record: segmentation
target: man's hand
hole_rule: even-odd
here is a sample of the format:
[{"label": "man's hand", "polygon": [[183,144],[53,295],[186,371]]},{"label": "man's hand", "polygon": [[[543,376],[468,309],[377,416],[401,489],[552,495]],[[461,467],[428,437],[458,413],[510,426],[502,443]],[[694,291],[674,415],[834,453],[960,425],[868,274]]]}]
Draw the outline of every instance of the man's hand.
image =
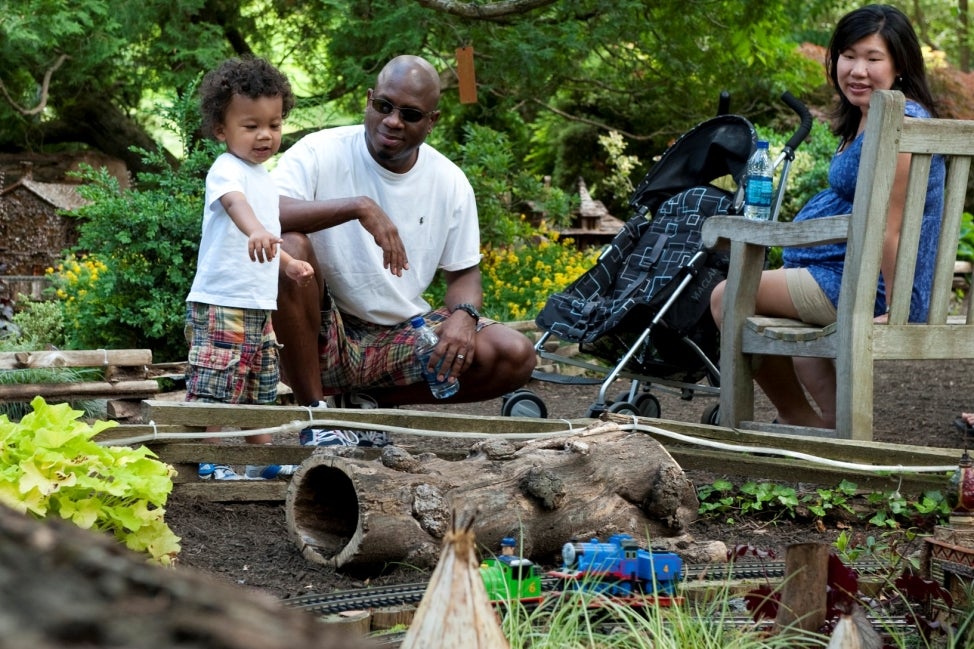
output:
[{"label": "man's hand", "polygon": [[[439,338],[439,342],[431,360],[431,366],[440,368],[439,379],[444,380],[446,376],[459,377],[466,368],[470,367],[475,357],[475,339],[477,322],[468,314],[463,311],[457,311],[438,325],[436,332]],[[439,365],[441,358],[443,363]]]},{"label": "man's hand", "polygon": [[397,227],[379,205],[369,198],[362,197],[364,204],[363,208],[364,212],[359,216],[359,221],[366,231],[372,235],[375,242],[383,251],[383,267],[389,269],[392,274],[401,277],[403,271],[409,269],[408,259],[404,245],[399,235]]}]

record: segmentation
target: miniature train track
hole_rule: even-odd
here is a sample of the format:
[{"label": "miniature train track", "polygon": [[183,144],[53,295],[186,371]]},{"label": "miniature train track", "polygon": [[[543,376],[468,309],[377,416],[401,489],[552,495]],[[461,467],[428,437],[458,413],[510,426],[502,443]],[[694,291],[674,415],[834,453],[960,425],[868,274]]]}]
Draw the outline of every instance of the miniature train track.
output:
[{"label": "miniature train track", "polygon": [[[413,604],[419,603],[427,586],[426,582],[370,587],[366,589],[340,591],[324,594],[309,594],[283,600],[285,606],[301,609],[317,615],[337,614],[348,611],[363,610]],[[741,562],[733,564],[685,566],[684,579],[688,582],[709,582],[716,583],[721,581],[771,578],[779,579],[785,576],[785,561]],[[874,562],[855,562],[848,565],[862,577],[887,571],[887,566]],[[546,591],[552,590],[557,580],[547,577],[542,579],[542,588]]]}]

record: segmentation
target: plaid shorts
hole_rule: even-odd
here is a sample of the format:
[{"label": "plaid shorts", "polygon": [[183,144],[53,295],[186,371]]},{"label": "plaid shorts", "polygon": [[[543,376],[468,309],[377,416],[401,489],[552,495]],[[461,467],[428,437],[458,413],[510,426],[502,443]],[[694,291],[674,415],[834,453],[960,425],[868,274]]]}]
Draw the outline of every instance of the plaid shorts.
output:
[{"label": "plaid shorts", "polygon": [[185,334],[189,349],[186,377],[186,400],[235,404],[268,404],[275,403],[279,378],[279,347],[272,327],[271,312],[211,305],[200,303],[188,303]]},{"label": "plaid shorts", "polygon": [[[370,388],[413,384],[424,380],[421,367],[413,351],[415,333],[409,321],[391,326],[371,324],[334,308],[321,313],[322,324],[319,339],[321,381],[325,395]],[[423,315],[427,323],[434,328],[451,314],[445,307]],[[478,332],[495,321],[481,318],[477,328]]]}]

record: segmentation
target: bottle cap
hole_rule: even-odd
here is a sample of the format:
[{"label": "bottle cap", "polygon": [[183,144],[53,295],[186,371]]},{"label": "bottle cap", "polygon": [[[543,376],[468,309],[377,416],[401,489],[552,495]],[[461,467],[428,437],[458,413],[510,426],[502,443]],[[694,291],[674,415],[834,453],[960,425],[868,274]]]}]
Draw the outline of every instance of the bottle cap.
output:
[{"label": "bottle cap", "polygon": [[757,143],[757,148],[765,148],[765,149],[769,148],[769,144],[768,141],[760,140]]},{"label": "bottle cap", "polygon": [[411,325],[415,328],[419,328],[424,326],[425,322],[423,316],[419,315],[413,317],[410,321]]}]

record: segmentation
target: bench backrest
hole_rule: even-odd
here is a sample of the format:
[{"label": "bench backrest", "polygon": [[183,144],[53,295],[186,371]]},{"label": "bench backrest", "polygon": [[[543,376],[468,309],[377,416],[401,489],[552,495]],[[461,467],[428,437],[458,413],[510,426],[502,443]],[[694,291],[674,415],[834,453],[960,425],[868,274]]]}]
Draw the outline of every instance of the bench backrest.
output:
[{"label": "bench backrest", "polygon": [[[857,431],[872,424],[871,406],[853,401],[866,398],[866,393],[855,387],[865,365],[870,366],[868,395],[871,401],[871,365],[876,359],[939,359],[974,358],[974,332],[970,303],[962,316],[949,316],[959,232],[974,147],[974,121],[941,119],[916,119],[904,117],[904,96],[899,91],[873,91],[849,230],[848,249],[838,310],[839,343],[836,358],[838,378],[837,429]],[[928,319],[925,324],[908,324],[909,311],[927,184],[934,155],[944,156],[947,166],[942,223],[936,258]],[[894,184],[898,156],[903,152],[911,155],[906,201],[899,240],[889,324],[873,325],[875,290],[879,276],[890,195]]]}]

